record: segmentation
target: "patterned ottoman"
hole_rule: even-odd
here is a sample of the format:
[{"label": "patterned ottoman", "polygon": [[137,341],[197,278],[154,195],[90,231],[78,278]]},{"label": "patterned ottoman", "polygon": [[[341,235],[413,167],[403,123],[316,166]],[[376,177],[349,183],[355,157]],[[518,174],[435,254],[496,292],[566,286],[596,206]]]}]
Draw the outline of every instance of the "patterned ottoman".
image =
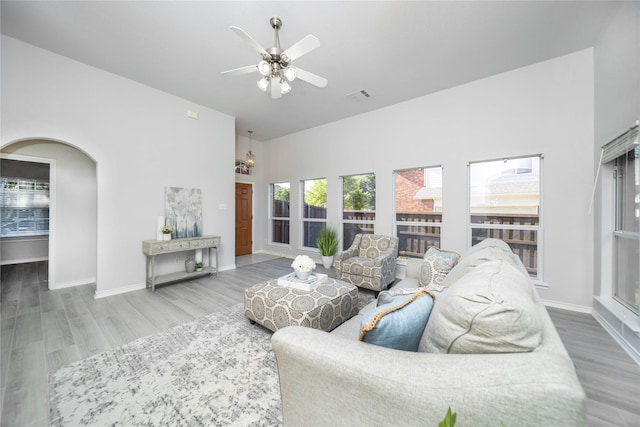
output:
[{"label": "patterned ottoman", "polygon": [[256,322],[273,331],[292,325],[309,327],[329,332],[358,313],[358,289],[354,286],[335,279],[328,278],[311,292],[278,285],[278,279],[272,280],[255,285],[245,290],[244,303],[245,315],[252,323]]}]

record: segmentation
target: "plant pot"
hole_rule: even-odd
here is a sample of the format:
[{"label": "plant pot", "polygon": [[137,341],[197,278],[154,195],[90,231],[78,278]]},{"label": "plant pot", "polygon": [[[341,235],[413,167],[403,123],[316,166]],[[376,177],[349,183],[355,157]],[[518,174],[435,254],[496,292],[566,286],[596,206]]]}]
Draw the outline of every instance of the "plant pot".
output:
[{"label": "plant pot", "polygon": [[309,276],[310,272],[311,271],[295,271],[297,278],[301,280],[307,280]]},{"label": "plant pot", "polygon": [[322,261],[324,268],[328,269],[332,267],[334,259],[333,256],[322,256]]},{"label": "plant pot", "polygon": [[171,240],[171,234],[163,234],[163,239],[164,241],[168,241]]}]

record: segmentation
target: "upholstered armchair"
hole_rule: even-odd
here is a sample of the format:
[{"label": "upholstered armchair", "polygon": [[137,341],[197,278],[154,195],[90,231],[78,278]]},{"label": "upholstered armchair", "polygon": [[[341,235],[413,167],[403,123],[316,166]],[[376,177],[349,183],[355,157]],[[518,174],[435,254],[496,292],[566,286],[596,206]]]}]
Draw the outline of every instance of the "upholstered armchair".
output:
[{"label": "upholstered armchair", "polygon": [[383,290],[395,280],[396,259],[398,251],[398,239],[394,237],[369,234],[357,234],[351,246],[346,250],[334,256],[334,265],[338,272],[339,279],[350,283],[358,287],[370,289],[378,292]]}]

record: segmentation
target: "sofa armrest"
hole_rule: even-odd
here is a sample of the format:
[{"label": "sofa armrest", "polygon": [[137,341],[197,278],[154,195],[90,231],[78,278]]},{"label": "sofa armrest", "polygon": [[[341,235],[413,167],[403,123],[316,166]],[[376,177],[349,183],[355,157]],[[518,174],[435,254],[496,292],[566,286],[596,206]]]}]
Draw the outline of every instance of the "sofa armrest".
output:
[{"label": "sofa armrest", "polygon": [[449,407],[457,414],[460,425],[500,425],[501,421],[508,425],[528,426],[553,425],[576,426],[585,424],[585,396],[578,382],[571,360],[565,355],[551,351],[515,354],[455,355],[405,352],[372,345],[309,328],[287,327],[276,332],[271,339],[279,370],[284,426],[339,425],[343,426],[380,425],[438,425]]}]

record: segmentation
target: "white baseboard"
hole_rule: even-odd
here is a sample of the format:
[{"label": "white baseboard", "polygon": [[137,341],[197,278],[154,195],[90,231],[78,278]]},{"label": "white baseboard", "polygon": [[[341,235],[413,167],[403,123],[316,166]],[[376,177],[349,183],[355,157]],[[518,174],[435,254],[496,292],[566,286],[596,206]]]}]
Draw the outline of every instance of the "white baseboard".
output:
[{"label": "white baseboard", "polygon": [[49,257],[38,257],[34,258],[30,258],[18,259],[6,260],[0,261],[0,265],[8,265],[15,264],[30,263],[34,262],[47,261]]},{"label": "white baseboard", "polygon": [[55,290],[72,287],[90,284],[96,284],[96,277],[91,277],[89,278],[82,279],[71,281],[54,283],[50,287],[51,290]]},{"label": "white baseboard", "polygon": [[96,290],[94,297],[96,299],[120,294],[138,290],[146,289],[146,283],[141,283],[139,284],[135,284],[107,290]]},{"label": "white baseboard", "polygon": [[589,314],[593,313],[592,307],[588,306],[582,306],[573,304],[569,304],[555,301],[542,300],[543,305],[554,308],[562,309],[570,311],[579,312]]}]

